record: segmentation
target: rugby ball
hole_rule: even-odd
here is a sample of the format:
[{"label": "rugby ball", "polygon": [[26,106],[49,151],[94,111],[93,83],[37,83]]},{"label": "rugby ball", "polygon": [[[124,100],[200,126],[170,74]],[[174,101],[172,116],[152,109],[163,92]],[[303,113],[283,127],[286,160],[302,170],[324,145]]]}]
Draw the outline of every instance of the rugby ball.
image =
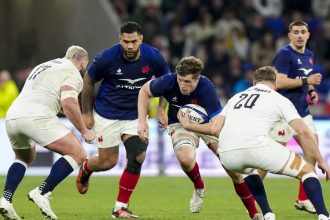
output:
[{"label": "rugby ball", "polygon": [[209,121],[207,113],[205,109],[201,106],[194,104],[188,104],[181,107],[180,111],[181,111],[183,116],[185,115],[188,110],[189,112],[189,118],[191,123],[196,124],[201,124],[206,123]]}]

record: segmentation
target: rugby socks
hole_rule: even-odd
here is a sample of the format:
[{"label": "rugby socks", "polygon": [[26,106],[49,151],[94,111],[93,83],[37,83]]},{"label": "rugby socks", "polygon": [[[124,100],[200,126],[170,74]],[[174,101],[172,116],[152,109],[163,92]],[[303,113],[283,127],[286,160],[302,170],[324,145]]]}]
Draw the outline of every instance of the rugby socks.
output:
[{"label": "rugby socks", "polygon": [[83,162],[83,166],[82,164],[83,168],[83,171],[84,169],[85,173],[90,175],[91,173],[92,175],[92,171],[89,170],[88,165],[89,160],[87,159]]},{"label": "rugby socks", "polygon": [[299,180],[299,192],[297,200],[299,201],[303,201],[308,199],[308,198],[305,192],[304,187],[301,180],[300,182]]},{"label": "rugby socks", "polygon": [[66,155],[65,156],[58,159],[52,167],[49,175],[45,180],[39,187],[40,192],[41,190],[41,195],[43,195],[46,193],[51,191],[64,179],[76,168],[78,167],[78,166],[77,162],[70,156]]},{"label": "rugby socks", "polygon": [[25,172],[28,166],[27,165],[25,162],[19,160],[15,160],[15,161],[10,167],[8,170],[6,179],[5,188],[4,186],[3,196],[7,201],[12,202],[12,198],[18,186],[23,178],[25,174]]},{"label": "rugby socks", "polygon": [[259,175],[255,174],[251,174],[253,175],[248,175],[248,176],[244,178],[245,182],[253,196],[254,196],[254,198],[257,202],[263,213],[264,214],[265,214],[269,212],[273,212],[270,207],[268,202],[264,186],[261,179]]},{"label": "rugby socks", "polygon": [[204,183],[200,174],[199,167],[196,161],[195,164],[192,170],[188,172],[185,172],[188,177],[189,177],[194,184],[194,188],[197,189],[204,189]]},{"label": "rugby socks", "polygon": [[322,214],[326,216],[329,216],[329,214],[325,206],[324,200],[323,198],[321,185],[319,180],[317,176],[314,172],[306,174],[302,177],[302,182],[306,193],[309,199],[313,205],[316,210],[317,214],[320,215]]},{"label": "rugby socks", "polygon": [[249,213],[249,215],[252,219],[258,212],[258,210],[257,210],[255,201],[253,196],[249,190],[245,182],[238,184],[234,183],[234,187],[237,194],[240,198],[242,202],[247,209]]},{"label": "rugby socks", "polygon": [[[122,175],[119,182],[119,192],[117,198],[117,202],[119,202],[127,204],[136,186],[140,176],[139,174],[134,174],[130,173],[125,170]],[[117,211],[116,208],[115,211]]]}]

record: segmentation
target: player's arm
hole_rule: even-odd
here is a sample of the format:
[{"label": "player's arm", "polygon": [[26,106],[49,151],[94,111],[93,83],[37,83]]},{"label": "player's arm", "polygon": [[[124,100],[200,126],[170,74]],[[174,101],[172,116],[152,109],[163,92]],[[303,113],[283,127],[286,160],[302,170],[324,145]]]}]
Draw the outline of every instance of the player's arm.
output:
[{"label": "player's arm", "polygon": [[161,96],[160,98],[159,96],[159,103],[157,109],[157,115],[158,121],[160,128],[160,129],[164,129],[166,128],[168,124],[168,120],[165,110],[168,102],[167,102],[165,98]]},{"label": "player's arm", "polygon": [[81,97],[82,111],[83,115],[83,119],[87,127],[90,129],[92,128],[94,123],[93,118],[92,112],[93,112],[94,89],[95,82],[94,81],[89,75],[89,74],[86,73],[84,76],[83,83],[83,87]]},{"label": "player's arm", "polygon": [[61,104],[63,111],[63,112],[69,120],[82,135],[86,141],[88,143],[92,142],[95,138],[93,132],[89,131],[83,122],[83,121],[79,104],[78,99],[78,97],[79,93],[71,86],[67,85],[63,85],[61,88]]},{"label": "player's arm", "polygon": [[220,132],[221,128],[219,129],[215,128],[218,126],[222,126],[223,116],[219,116],[221,115],[219,114],[210,119],[208,123],[200,124],[194,124],[190,122],[189,117],[189,111],[187,111],[187,114],[183,115],[181,111],[179,109],[178,113],[178,117],[179,121],[184,128],[190,131],[200,133],[209,135],[218,136]]},{"label": "player's arm", "polygon": [[282,73],[278,73],[276,79],[276,85],[277,89],[292,89],[300,87],[307,85],[319,85],[321,81],[322,76],[320,73],[316,73],[309,76],[305,78],[297,78],[295,79],[289,78],[286,74]]},{"label": "player's arm", "polygon": [[150,90],[150,81],[143,85],[139,92],[138,101],[138,133],[141,140],[146,143],[148,142],[148,128],[147,121],[148,109],[151,97],[153,97],[153,96]]}]

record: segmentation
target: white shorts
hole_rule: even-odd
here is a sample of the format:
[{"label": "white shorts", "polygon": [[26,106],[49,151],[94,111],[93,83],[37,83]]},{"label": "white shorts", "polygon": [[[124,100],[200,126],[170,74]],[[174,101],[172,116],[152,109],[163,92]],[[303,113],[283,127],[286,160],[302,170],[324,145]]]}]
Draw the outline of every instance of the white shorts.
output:
[{"label": "white shorts", "polygon": [[196,149],[199,145],[199,140],[200,138],[204,141],[207,146],[211,143],[218,142],[218,138],[214,136],[201,134],[199,133],[189,131],[182,127],[183,126],[179,123],[176,123],[172,124],[167,127],[168,133],[171,137],[174,151],[183,145],[190,145]]},{"label": "white shorts", "polygon": [[241,173],[249,174],[255,169],[259,169],[273,173],[282,174],[294,177],[296,177],[306,163],[301,157],[296,155],[292,151],[273,140],[267,137],[267,144],[262,147],[258,147],[244,148],[232,151],[220,152],[220,156],[221,162],[225,168]]},{"label": "white shorts", "polygon": [[34,117],[14,119],[7,120],[5,123],[6,125],[6,130],[11,144],[14,149],[27,149],[31,148],[34,144],[35,141],[42,146],[46,146],[51,143],[63,137],[71,132],[59,119],[56,115],[53,117]]},{"label": "white shorts", "polygon": [[[293,136],[297,135],[296,133],[286,121],[282,120],[270,131],[270,133],[269,134],[271,138],[278,142],[287,143]],[[315,125],[313,121],[313,117],[310,115],[308,115],[301,119],[303,119],[303,120],[315,135],[317,132]]]},{"label": "white shorts", "polygon": [[118,146],[122,140],[121,138],[123,134],[138,135],[137,131],[138,127],[138,119],[132,120],[113,120],[104,118],[96,113],[95,111],[94,114],[94,130],[96,134],[97,140],[97,144],[98,148],[108,148],[116,146]]}]

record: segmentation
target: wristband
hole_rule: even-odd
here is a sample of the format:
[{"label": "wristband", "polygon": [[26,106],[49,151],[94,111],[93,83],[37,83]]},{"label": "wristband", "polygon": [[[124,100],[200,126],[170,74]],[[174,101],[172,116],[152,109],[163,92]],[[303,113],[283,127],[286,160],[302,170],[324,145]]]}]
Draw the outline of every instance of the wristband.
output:
[{"label": "wristband", "polygon": [[308,93],[310,96],[312,92],[317,92],[313,89],[312,89],[308,91]]},{"label": "wristband", "polygon": [[307,78],[305,77],[306,78],[301,78],[302,82],[302,85],[308,85]]}]

